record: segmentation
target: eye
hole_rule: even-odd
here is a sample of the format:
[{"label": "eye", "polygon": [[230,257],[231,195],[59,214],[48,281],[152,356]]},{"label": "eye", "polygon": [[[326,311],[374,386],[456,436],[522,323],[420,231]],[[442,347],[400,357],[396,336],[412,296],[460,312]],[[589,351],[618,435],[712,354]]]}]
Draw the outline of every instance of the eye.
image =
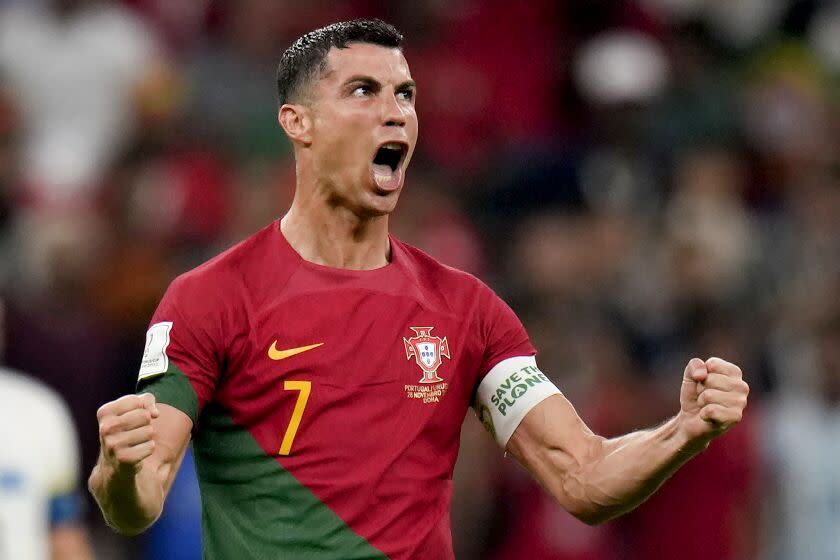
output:
[{"label": "eye", "polygon": [[397,93],[397,94],[399,98],[405,100],[409,101],[413,99],[414,97],[414,91],[412,90],[403,90]]},{"label": "eye", "polygon": [[351,95],[358,97],[366,97],[371,94],[372,91],[370,87],[365,85],[360,85],[353,89]]}]

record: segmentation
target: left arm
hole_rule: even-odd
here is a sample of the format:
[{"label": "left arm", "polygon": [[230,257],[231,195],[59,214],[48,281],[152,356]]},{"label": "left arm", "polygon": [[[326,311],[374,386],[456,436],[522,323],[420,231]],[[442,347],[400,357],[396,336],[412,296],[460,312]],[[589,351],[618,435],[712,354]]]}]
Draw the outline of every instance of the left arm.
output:
[{"label": "left arm", "polygon": [[710,441],[740,421],[749,390],[738,367],[718,358],[712,358],[704,362],[696,358],[691,360],[685,370],[680,397],[680,413],[657,428],[635,432],[613,439],[606,439],[593,433],[580,418],[569,401],[561,395],[554,395],[544,400],[529,411],[508,441],[506,448],[553,496],[568,511],[586,523],[593,524],[600,523],[633,509],[647,499],[667,478],[692,457],[706,448]]},{"label": "left arm", "polygon": [[64,525],[53,528],[50,533],[50,544],[51,554],[50,558],[54,560],[93,560],[93,555],[86,532],[81,525],[75,524],[71,525]]}]

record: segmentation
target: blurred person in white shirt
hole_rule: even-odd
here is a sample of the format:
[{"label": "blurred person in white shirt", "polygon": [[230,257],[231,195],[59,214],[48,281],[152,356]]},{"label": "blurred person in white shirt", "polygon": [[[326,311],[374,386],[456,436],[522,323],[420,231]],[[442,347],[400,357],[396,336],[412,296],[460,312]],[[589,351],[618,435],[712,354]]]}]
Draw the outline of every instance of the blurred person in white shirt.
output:
[{"label": "blurred person in white shirt", "polygon": [[[92,548],[82,522],[83,506],[79,485],[80,455],[75,427],[67,406],[59,395],[44,384],[19,372],[0,366],[0,560],[93,560]],[[5,332],[5,305],[0,298],[0,365],[8,342]]]},{"label": "blurred person in white shirt", "polygon": [[58,395],[41,383],[12,370],[0,368],[0,450],[0,531],[0,558],[12,560],[89,560],[93,557],[86,533],[81,523],[82,505],[78,482],[79,468],[79,454],[74,425],[65,404]]}]

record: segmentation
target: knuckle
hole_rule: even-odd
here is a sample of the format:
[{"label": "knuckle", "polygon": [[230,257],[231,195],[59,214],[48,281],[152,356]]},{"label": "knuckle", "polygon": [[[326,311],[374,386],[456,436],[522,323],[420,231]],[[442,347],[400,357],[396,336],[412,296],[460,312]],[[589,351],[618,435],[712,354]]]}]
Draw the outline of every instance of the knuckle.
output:
[{"label": "knuckle", "polygon": [[115,456],[120,450],[115,442],[111,439],[107,439],[103,442],[103,446],[106,452],[110,455]]},{"label": "knuckle", "polygon": [[130,463],[134,462],[133,453],[129,450],[123,448],[118,450],[115,454],[115,458],[121,463]]},{"label": "knuckle", "polygon": [[709,376],[709,380],[707,381],[717,389],[725,389],[728,385],[728,381],[726,377],[719,374],[713,374]]},{"label": "knuckle", "polygon": [[100,422],[99,429],[99,433],[100,437],[105,437],[111,434],[114,428],[114,422],[107,419]]},{"label": "knuckle", "polygon": [[114,403],[122,403],[131,405],[135,405],[137,397],[132,394],[127,394],[129,395],[124,395],[117,399]]},{"label": "knuckle", "polygon": [[144,443],[138,448],[141,452],[141,458],[145,458],[150,456],[154,453],[155,447],[154,441],[151,440]]}]

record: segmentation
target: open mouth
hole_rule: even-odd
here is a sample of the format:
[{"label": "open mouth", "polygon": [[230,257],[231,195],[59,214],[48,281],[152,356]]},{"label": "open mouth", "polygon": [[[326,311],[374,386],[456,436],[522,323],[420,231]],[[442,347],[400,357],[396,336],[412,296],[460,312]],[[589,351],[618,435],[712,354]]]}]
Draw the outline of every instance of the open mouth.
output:
[{"label": "open mouth", "polygon": [[379,147],[374,158],[373,163],[376,165],[385,165],[389,167],[392,172],[396,171],[400,164],[406,152],[406,146],[397,142],[389,142]]},{"label": "open mouth", "polygon": [[408,147],[406,144],[398,142],[387,142],[379,147],[376,152],[372,163],[373,179],[380,188],[387,190],[394,190],[399,186],[402,176],[401,169],[401,165],[406,155]]}]

